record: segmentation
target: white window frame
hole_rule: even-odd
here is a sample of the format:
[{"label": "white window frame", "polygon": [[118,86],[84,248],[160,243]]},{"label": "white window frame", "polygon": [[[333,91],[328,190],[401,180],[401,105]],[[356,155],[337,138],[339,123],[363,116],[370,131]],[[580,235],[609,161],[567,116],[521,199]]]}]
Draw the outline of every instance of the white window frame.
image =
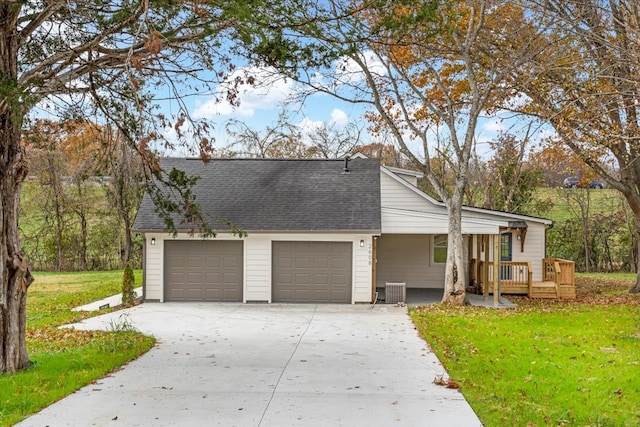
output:
[{"label": "white window frame", "polygon": [[[444,265],[446,262],[446,258],[448,250],[448,234],[436,234],[431,236],[431,255],[430,260],[432,265]],[[436,261],[436,249],[438,248],[442,249],[442,246],[436,247],[436,237],[444,237],[445,247],[444,245],[445,253],[445,261],[441,262]]]}]

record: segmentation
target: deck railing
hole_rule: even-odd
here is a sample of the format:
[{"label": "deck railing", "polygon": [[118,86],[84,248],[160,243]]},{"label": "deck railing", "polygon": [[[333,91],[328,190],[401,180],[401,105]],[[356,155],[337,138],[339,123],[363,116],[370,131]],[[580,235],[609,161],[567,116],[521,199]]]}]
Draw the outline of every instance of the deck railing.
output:
[{"label": "deck railing", "polygon": [[[507,293],[512,290],[517,290],[529,292],[532,284],[532,277],[533,271],[531,262],[523,261],[502,261],[499,265],[500,284],[503,292]],[[487,284],[492,290],[494,274],[493,261],[479,261],[480,281],[480,285]],[[484,268],[488,263],[488,269]]]},{"label": "deck railing", "polygon": [[[575,262],[557,258],[544,258],[542,264],[543,282],[532,282],[533,270],[531,262],[504,261],[500,263],[499,273],[500,277],[500,292],[507,294],[522,294],[538,298],[575,298]],[[494,276],[494,261],[478,261],[474,259],[471,266],[473,270],[472,277],[479,285],[478,290],[487,289],[489,293],[493,292]]]},{"label": "deck railing", "polygon": [[544,281],[554,281],[559,286],[563,285],[575,287],[575,263],[572,261],[556,258],[545,258],[543,261],[543,267]]}]

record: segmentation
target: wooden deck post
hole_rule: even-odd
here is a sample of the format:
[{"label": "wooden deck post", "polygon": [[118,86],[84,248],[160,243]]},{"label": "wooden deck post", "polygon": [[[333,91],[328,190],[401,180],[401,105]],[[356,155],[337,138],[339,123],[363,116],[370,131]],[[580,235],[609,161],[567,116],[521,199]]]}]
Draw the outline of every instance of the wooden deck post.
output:
[{"label": "wooden deck post", "polygon": [[476,259],[477,261],[475,267],[476,292],[479,293],[479,289],[481,285],[482,279],[481,264],[482,266],[481,259],[481,242],[480,235],[475,235],[476,249]]},{"label": "wooden deck post", "polygon": [[499,305],[500,292],[499,285],[500,280],[499,273],[500,251],[500,234],[496,235],[493,235],[493,272],[493,285],[494,287],[493,302],[496,307]]},{"label": "wooden deck post", "polygon": [[483,275],[483,292],[484,300],[488,300],[489,290],[489,281],[488,283],[489,275],[489,235],[483,235],[482,242],[483,247],[484,251]]},{"label": "wooden deck post", "polygon": [[528,287],[527,296],[531,297],[532,292],[533,280],[533,276],[532,263],[530,262],[528,262],[528,273],[527,277],[528,281]]}]

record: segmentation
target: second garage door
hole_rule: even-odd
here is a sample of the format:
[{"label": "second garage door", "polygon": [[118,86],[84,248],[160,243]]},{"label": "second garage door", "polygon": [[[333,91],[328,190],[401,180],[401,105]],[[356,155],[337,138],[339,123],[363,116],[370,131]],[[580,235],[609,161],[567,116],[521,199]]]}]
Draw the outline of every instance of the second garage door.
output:
[{"label": "second garage door", "polygon": [[272,244],[273,275],[272,279],[273,293],[272,298],[273,302],[320,303],[351,303],[352,275],[352,242],[301,242],[279,241]]},{"label": "second garage door", "polygon": [[241,302],[243,285],[243,241],[165,241],[164,274],[165,301],[214,301]]}]

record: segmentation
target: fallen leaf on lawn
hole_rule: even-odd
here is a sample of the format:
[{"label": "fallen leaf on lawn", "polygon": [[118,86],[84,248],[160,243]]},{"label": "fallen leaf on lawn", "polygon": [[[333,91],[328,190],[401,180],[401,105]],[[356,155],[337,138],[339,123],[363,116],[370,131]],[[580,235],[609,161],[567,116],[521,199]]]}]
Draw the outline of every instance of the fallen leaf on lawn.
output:
[{"label": "fallen leaf on lawn", "polygon": [[460,385],[456,382],[450,379],[446,380],[443,378],[443,374],[435,377],[433,383],[437,385],[443,386],[447,388],[454,389],[459,389]]}]

